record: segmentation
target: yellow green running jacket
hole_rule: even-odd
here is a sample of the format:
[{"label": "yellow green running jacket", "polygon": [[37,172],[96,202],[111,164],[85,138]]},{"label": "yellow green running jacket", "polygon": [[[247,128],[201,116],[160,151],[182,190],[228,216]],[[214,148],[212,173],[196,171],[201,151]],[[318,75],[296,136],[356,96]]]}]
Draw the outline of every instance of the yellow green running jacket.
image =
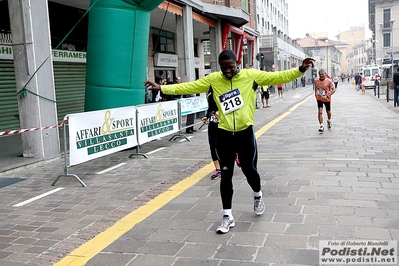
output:
[{"label": "yellow green running jacket", "polygon": [[213,89],[213,96],[218,108],[219,122],[218,127],[231,132],[242,131],[250,126],[254,125],[254,114],[256,107],[256,90],[258,86],[274,85],[287,83],[303,75],[297,67],[289,70],[273,72],[268,72],[255,69],[245,69],[237,70],[237,73],[231,79],[227,79],[221,72],[214,72],[202,78],[195,81],[168,85],[162,85],[161,89],[164,94],[178,95],[203,93]]}]

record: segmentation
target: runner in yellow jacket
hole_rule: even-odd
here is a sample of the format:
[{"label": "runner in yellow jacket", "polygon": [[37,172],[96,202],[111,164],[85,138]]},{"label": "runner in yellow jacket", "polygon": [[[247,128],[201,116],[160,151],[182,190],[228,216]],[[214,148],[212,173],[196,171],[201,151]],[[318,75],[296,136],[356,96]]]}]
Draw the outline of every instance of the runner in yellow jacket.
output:
[{"label": "runner in yellow jacket", "polygon": [[221,175],[220,188],[223,210],[223,216],[221,224],[217,229],[217,233],[227,233],[231,227],[236,226],[232,213],[233,184],[232,180],[235,160],[237,154],[240,161],[241,168],[247,180],[253,191],[254,201],[254,211],[256,215],[264,214],[265,206],[262,196],[260,175],[257,171],[257,147],[254,132],[254,115],[256,107],[256,91],[258,86],[264,86],[272,84],[288,83],[303,75],[309,67],[313,67],[314,58],[306,58],[299,67],[288,70],[275,72],[267,72],[255,69],[237,69],[237,58],[234,52],[230,50],[225,50],[220,53],[218,60],[221,70],[220,72],[215,72],[195,81],[169,85],[160,85],[148,80],[144,82],[146,88],[154,90],[162,90],[163,94],[181,95],[188,94],[205,93],[212,89],[214,99],[218,107],[219,119],[217,138],[217,152],[221,168]]}]

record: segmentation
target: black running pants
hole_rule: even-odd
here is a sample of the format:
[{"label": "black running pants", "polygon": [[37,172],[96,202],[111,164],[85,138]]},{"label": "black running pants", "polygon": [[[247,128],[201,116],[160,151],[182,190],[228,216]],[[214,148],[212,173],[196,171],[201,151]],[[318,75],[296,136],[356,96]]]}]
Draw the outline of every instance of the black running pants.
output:
[{"label": "black running pants", "polygon": [[244,130],[237,132],[232,132],[221,129],[218,129],[217,140],[216,147],[217,145],[217,153],[221,169],[221,173],[220,190],[223,208],[224,209],[232,209],[232,198],[234,189],[232,181],[234,169],[235,161],[238,154],[242,171],[246,178],[248,183],[254,192],[259,192],[261,189],[261,183],[259,174],[257,170],[257,146],[254,131],[254,127],[251,126]]}]

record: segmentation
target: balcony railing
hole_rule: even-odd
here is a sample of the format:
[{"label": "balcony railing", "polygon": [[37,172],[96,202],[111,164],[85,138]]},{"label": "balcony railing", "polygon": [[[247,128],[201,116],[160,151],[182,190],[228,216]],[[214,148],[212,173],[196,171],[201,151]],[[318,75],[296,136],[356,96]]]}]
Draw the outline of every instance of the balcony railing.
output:
[{"label": "balcony railing", "polygon": [[0,35],[0,44],[7,44],[11,45],[12,43],[12,37],[11,33],[5,33],[1,32]]}]

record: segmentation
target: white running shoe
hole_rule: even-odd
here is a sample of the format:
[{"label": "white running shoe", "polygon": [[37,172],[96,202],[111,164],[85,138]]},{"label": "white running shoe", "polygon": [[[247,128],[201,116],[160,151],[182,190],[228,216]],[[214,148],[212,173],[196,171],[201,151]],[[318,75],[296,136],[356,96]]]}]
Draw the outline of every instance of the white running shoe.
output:
[{"label": "white running shoe", "polygon": [[324,131],[324,127],[322,124],[318,130],[319,133],[323,133]]},{"label": "white running shoe", "polygon": [[219,234],[223,234],[228,233],[230,228],[235,226],[235,222],[234,219],[230,219],[228,215],[224,215],[221,222],[220,227],[219,225],[216,231]]},{"label": "white running shoe", "polygon": [[329,130],[332,128],[332,124],[331,121],[327,121],[327,126]]},{"label": "white running shoe", "polygon": [[256,198],[255,196],[254,201],[254,211],[256,215],[262,215],[264,213],[265,209],[265,205],[263,200],[262,197],[261,197]]}]

